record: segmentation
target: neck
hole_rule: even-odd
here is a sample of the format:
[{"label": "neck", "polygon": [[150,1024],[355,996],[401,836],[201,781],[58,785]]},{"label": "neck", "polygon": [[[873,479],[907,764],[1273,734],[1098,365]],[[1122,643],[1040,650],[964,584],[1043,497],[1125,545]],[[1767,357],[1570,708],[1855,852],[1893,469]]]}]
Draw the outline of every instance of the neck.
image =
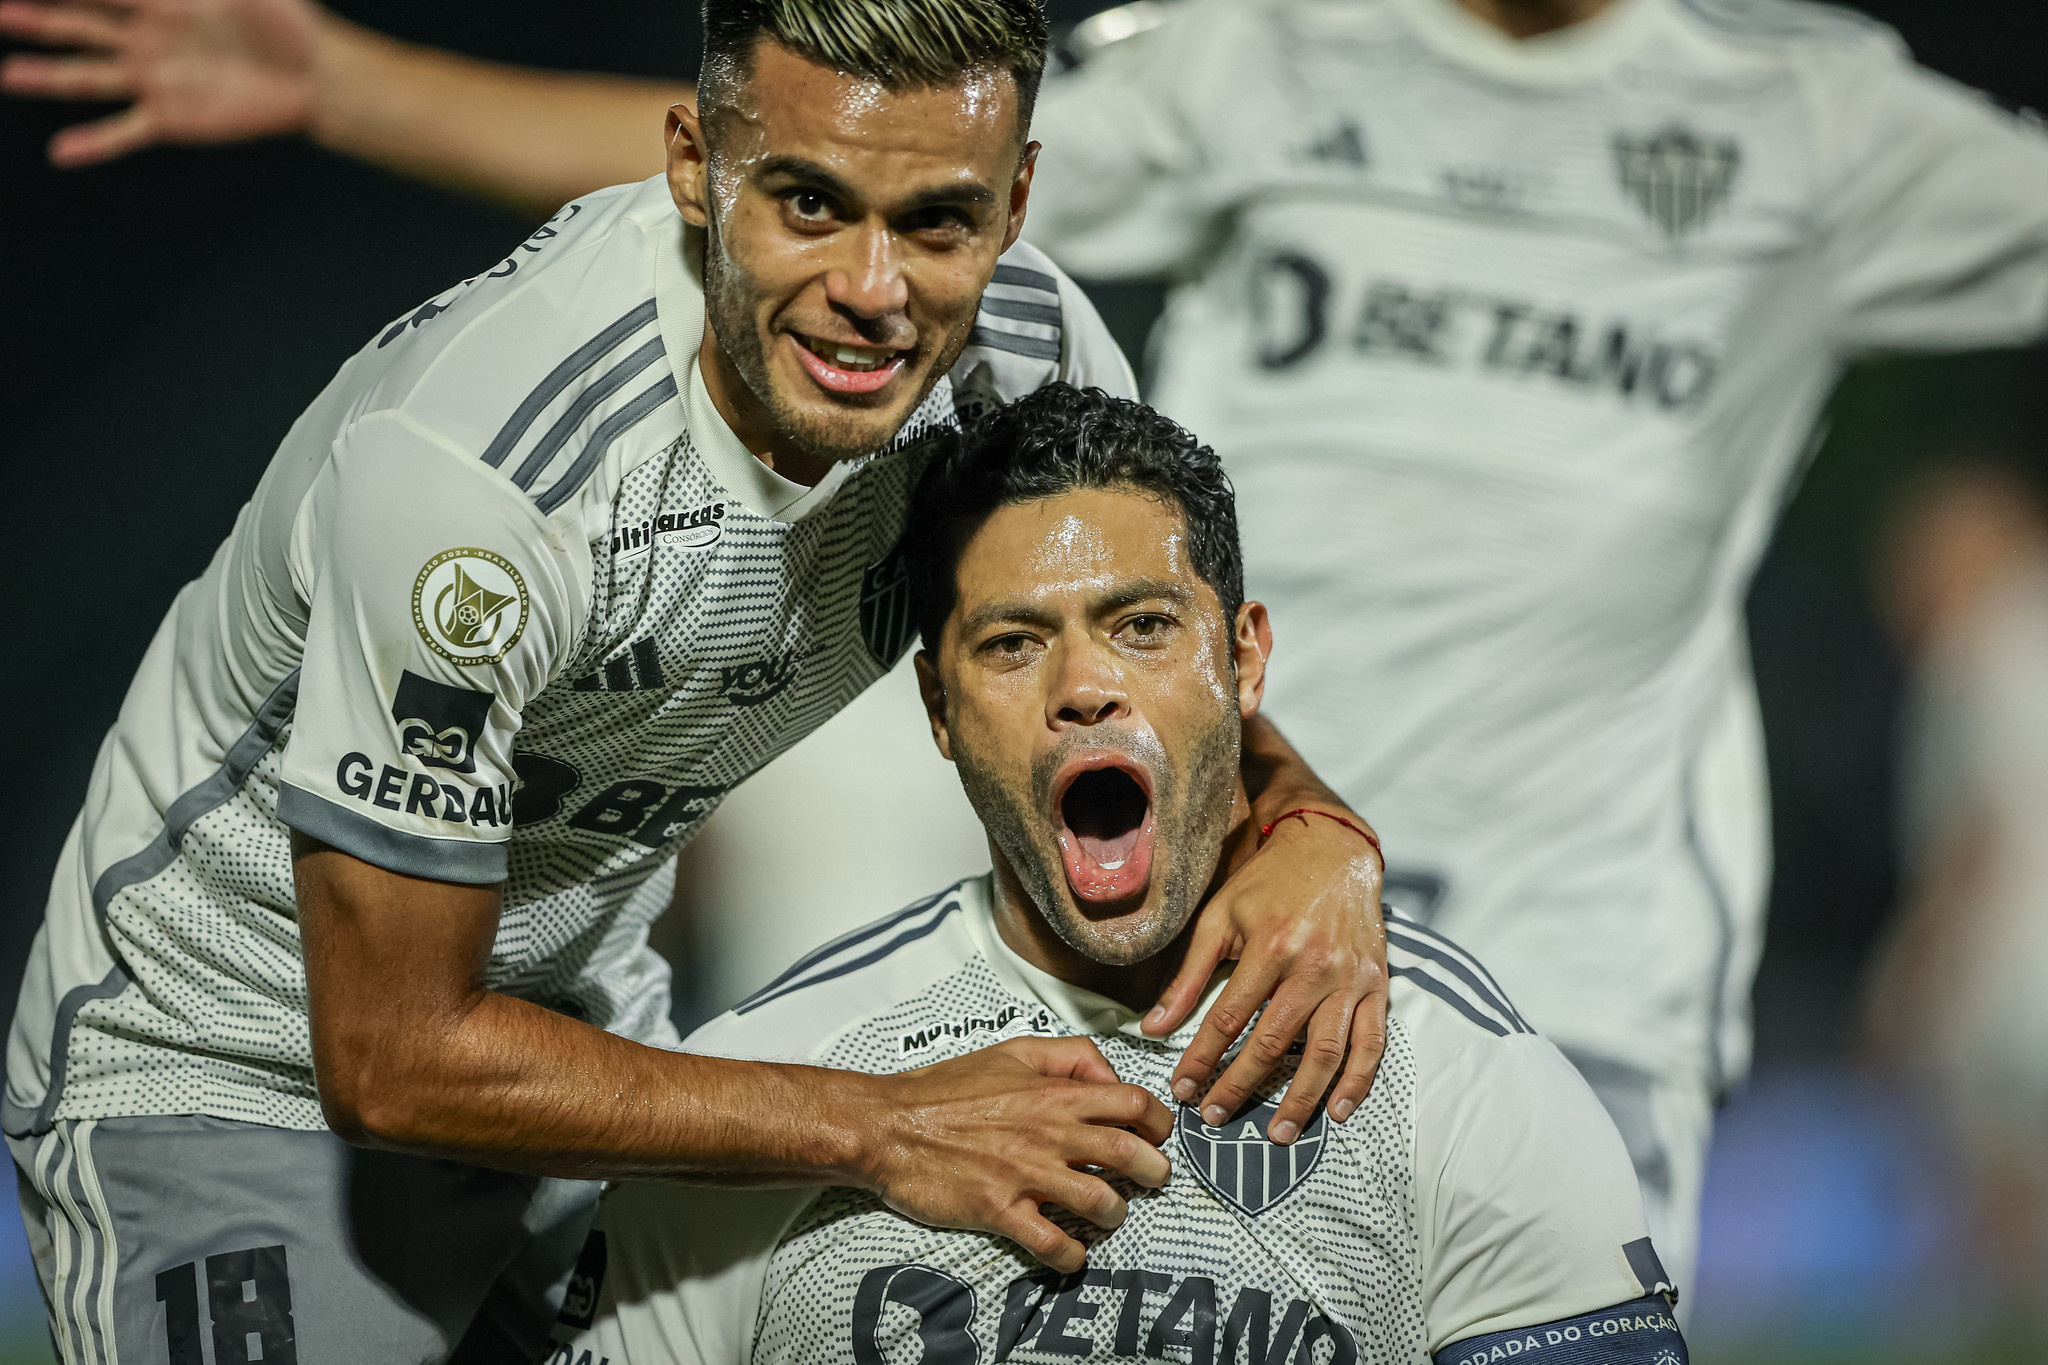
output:
[{"label": "neck", "polygon": [[1461,7],[1518,40],[1536,37],[1587,21],[1610,6],[1613,0],[1456,0]]},{"label": "neck", "polygon": [[815,487],[830,470],[832,461],[795,449],[779,435],[770,411],[741,375],[718,340],[707,315],[698,361],[708,395],[721,417],[754,457],[786,479],[807,487]]},{"label": "neck", "polygon": [[[1086,956],[1060,936],[1036,904],[999,846],[991,839],[993,919],[1003,942],[1027,962],[1068,984],[1103,996],[1141,1013],[1149,1009],[1184,958],[1200,907],[1168,946],[1147,959],[1127,965],[1108,965]],[[1241,864],[1256,852],[1258,831],[1253,824],[1250,803],[1240,779],[1234,794],[1229,828],[1203,897],[1203,904]],[[1155,868],[1163,861],[1155,850]]]}]

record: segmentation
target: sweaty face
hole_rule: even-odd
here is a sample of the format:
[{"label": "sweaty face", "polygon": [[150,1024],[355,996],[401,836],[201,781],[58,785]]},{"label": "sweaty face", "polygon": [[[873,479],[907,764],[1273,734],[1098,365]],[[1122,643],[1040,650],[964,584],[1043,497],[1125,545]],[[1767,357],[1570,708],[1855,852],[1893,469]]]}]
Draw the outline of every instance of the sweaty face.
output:
[{"label": "sweaty face", "polygon": [[716,95],[696,132],[708,161],[695,163],[671,150],[671,182],[685,217],[707,226],[706,281],[708,319],[739,406],[750,406],[777,443],[826,462],[863,455],[887,443],[961,352],[998,258],[1020,230],[1031,166],[1019,143],[1015,83],[1006,70],[975,70],[951,86],[890,91],[874,81],[841,74],[764,39],[755,50],[749,70],[706,84]]},{"label": "sweaty face", "polygon": [[1241,693],[1234,661],[1234,624],[1188,560],[1185,523],[1176,505],[1133,490],[1087,490],[998,509],[971,538],[958,562],[958,603],[944,630],[936,667],[943,739],[999,857],[1061,940],[1092,962],[1120,967],[1152,957],[1173,942],[1198,908],[1231,822],[1238,769]]}]

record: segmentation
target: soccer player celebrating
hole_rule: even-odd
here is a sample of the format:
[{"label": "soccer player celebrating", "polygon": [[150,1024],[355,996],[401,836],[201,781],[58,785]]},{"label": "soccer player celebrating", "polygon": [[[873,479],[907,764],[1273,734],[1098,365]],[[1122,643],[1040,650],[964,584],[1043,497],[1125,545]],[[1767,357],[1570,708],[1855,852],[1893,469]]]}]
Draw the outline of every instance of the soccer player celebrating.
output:
[{"label": "soccer player celebrating", "polygon": [[[1033,1039],[888,1078],[673,1054],[664,968],[645,943],[665,890],[649,880],[729,790],[893,664],[910,640],[899,540],[912,481],[958,412],[999,405],[1058,377],[1129,388],[1128,369],[1074,288],[1018,238],[1036,150],[1026,131],[1045,44],[1041,16],[1026,0],[863,0],[833,5],[714,0],[701,110],[675,110],[668,176],[574,201],[502,263],[399,318],[362,350],[296,424],[211,567],[179,596],[141,666],[64,852],[13,1024],[3,1113],[60,1353],[71,1360],[212,1359],[523,1360],[540,1351],[604,1177],[847,1183],[925,1221],[997,1234],[1064,1270],[1084,1251],[1040,1206],[1113,1228],[1131,1190],[1164,1181],[1170,1115],[1081,1041]],[[1364,1099],[1378,1050],[1377,861],[1367,838],[1324,818],[1290,821],[1209,909],[1185,971],[1189,1001],[1225,954],[1247,958],[1182,1082],[1190,1094],[1263,1000],[1273,1003],[1210,1102],[1235,1105],[1307,1026],[1312,1050],[1285,1121],[1306,1126],[1327,1085],[1340,1112]],[[1244,751],[1265,819],[1298,805],[1354,823],[1268,730]]]},{"label": "soccer player celebrating", "polygon": [[[734,1365],[1093,1360],[1472,1362],[1519,1356],[1648,1365],[1685,1359],[1626,1152],[1610,1120],[1566,1059],[1529,1029],[1477,962],[1428,929],[1391,919],[1392,1007],[1382,1074],[1363,1110],[1342,1129],[1317,1119],[1290,1148],[1265,1140],[1274,1105],[1261,1097],[1215,1124],[1181,1110],[1169,1184],[1134,1195],[1125,1224],[1093,1246],[1087,1271],[1060,1278],[983,1235],[922,1228],[861,1190],[718,1190],[624,1184],[613,1190],[558,1334],[552,1365]],[[925,649],[916,660],[933,731],[985,826],[994,869],[825,946],[689,1040],[705,1051],[893,1073],[1018,1037],[1090,1038],[1125,1079],[1165,1096],[1178,1040],[1146,1038],[1136,1024],[1184,954],[1203,897],[1262,837],[1237,773],[1242,723],[1258,710],[1272,637],[1262,605],[1244,600],[1233,498],[1214,452],[1140,404],[1053,384],[1007,408],[933,464],[914,502],[907,552]]]}]

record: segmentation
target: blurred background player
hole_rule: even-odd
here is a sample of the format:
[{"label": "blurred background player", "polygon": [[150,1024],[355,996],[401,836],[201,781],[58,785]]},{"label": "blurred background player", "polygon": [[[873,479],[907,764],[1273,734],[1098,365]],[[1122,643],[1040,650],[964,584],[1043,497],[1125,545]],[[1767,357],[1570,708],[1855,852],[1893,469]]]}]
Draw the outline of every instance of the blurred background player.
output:
[{"label": "blurred background player", "polygon": [[[1184,281],[1155,344],[1156,400],[1217,444],[1240,484],[1252,584],[1303,648],[1278,661],[1270,706],[1315,762],[1388,828],[1397,901],[1484,948],[1526,1013],[1579,1061],[1629,1140],[1667,1259],[1685,1279],[1712,1102],[1747,1066],[1746,992],[1758,949],[1768,861],[1761,753],[1741,626],[1741,598],[1839,366],[1867,348],[1996,345],[2035,337],[2048,315],[2048,143],[2023,123],[1911,66],[1886,30],[1847,13],[1798,4],[1676,0],[1390,0],[1349,5],[1189,3],[1122,10],[1081,35],[1100,49],[1069,80],[1049,82],[1032,237],[1081,274],[1169,273]],[[682,88],[527,75],[393,44],[304,8],[222,7],[197,26],[146,4],[117,16],[15,2],[0,10],[13,32],[118,54],[9,68],[10,89],[145,97],[134,110],[57,145],[73,161],[153,141],[304,128],[325,145],[529,205],[550,206],[604,167],[648,156],[629,102],[674,98]],[[219,63],[221,50],[290,93],[225,115],[177,73]]]},{"label": "blurred background player", "polygon": [[1980,1284],[1998,1296],[2003,1331],[2040,1349],[2048,1337],[2048,991],[2048,729],[2048,510],[2016,462],[1972,458],[1939,465],[1902,489],[1885,559],[1885,602],[1912,669],[1901,781],[1909,885],[1904,910],[1872,975],[1868,1014],[1879,1057],[1924,1087],[1933,1116],[1962,1161],[1972,1196],[1968,1251]]}]

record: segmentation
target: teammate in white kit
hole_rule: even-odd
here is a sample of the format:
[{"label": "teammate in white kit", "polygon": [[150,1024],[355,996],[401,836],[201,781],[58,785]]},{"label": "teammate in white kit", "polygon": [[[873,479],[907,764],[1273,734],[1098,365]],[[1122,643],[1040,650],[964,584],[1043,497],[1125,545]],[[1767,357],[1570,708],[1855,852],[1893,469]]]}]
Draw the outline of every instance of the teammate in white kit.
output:
[{"label": "teammate in white kit", "polygon": [[[284,1360],[518,1360],[540,1350],[604,1177],[846,1181],[918,1217],[1002,1233],[1054,1265],[1078,1265],[1083,1248],[1040,1214],[1047,1203],[1114,1227],[1125,1202],[1104,1176],[1158,1185],[1171,1116],[1081,1042],[1041,1040],[896,1079],[705,1060],[668,1052],[667,969],[645,943],[667,891],[655,876],[723,794],[886,671],[912,636],[897,541],[932,436],[1058,377],[1129,389],[1128,369],[1077,291],[1017,238],[1035,150],[1026,131],[1045,35],[1035,6],[1016,0],[864,0],[832,8],[724,0],[711,6],[704,108],[674,114],[670,175],[577,199],[500,264],[397,319],[359,353],[297,423],[207,573],[180,594],[133,684],[63,855],[10,1034],[4,1119],[59,1351],[67,1361],[199,1361]],[[1342,1060],[1355,1011],[1364,1022],[1337,1094],[1362,1100],[1375,1047],[1374,851],[1341,829],[1294,831],[1205,926],[1219,953],[1242,939],[1257,997],[1276,973],[1293,1019],[1261,1023],[1237,1075],[1252,1084],[1312,1011],[1318,1056]],[[1267,747],[1272,812],[1324,794],[1281,747]],[[1280,938],[1336,965],[1292,972]],[[1289,1097],[1305,1120],[1334,1065]]]},{"label": "teammate in white kit", "polygon": [[[1251,581],[1296,646],[1278,663],[1270,709],[1353,802],[1368,802],[1393,839],[1398,903],[1484,948],[1526,1012],[1580,1063],[1627,1136],[1670,1264],[1688,1274],[1712,1103],[1748,1064],[1747,994],[1760,944],[1769,849],[1762,753],[1742,626],[1742,598],[1835,375],[1860,351],[2005,344],[2037,337],[2048,318],[2048,145],[2037,128],[1912,65],[1889,30],[1842,10],[1778,0],[1181,0],[1125,10],[1088,30],[1114,41],[1046,93],[1031,237],[1082,274],[1171,272],[1185,279],[1158,339],[1159,404],[1217,444],[1240,487]],[[292,0],[249,7],[267,22],[197,27],[158,0],[122,0],[128,24],[58,2],[8,5],[11,31],[86,50],[68,58],[10,58],[10,90],[139,97],[135,108],[62,134],[54,153],[74,165],[154,142],[303,130],[328,146],[519,203],[555,202],[599,166],[644,164],[627,112],[682,88],[519,73],[392,44]],[[180,77],[208,69],[247,77],[194,86]]]},{"label": "teammate in white kit", "polygon": [[[1045,143],[1028,236],[1078,274],[1174,273],[1182,278],[1155,340],[1156,405],[1215,443],[1239,489],[1249,584],[1291,646],[1274,663],[1268,709],[1343,794],[1370,809],[1390,842],[1389,901],[1483,951],[1524,1014],[1580,1064],[1627,1137],[1668,1263],[1687,1281],[1712,1103],[1748,1063],[1748,988],[1760,946],[1768,857],[1766,786],[1743,628],[1743,597],[1822,405],[1847,358],[1876,347],[1994,345],[2032,338],[2048,320],[2048,137],[1909,63],[1891,32],[1848,13],[1768,0],[1620,0],[1563,6],[1442,0],[1185,0],[1045,87],[1037,127]],[[1518,42],[1503,27],[1577,14],[1582,22]]]},{"label": "teammate in white kit", "polygon": [[[1435,933],[1397,918],[1388,923],[1394,988],[1383,1070],[1365,1108],[1343,1128],[1317,1121],[1289,1148],[1267,1143],[1268,1100],[1212,1124],[1182,1108],[1168,1185],[1135,1198],[1125,1224],[1092,1246],[1087,1271],[1061,1278],[981,1235],[924,1229],[855,1190],[732,1191],[624,1183],[609,1193],[549,1365],[723,1365],[1168,1359],[1208,1362],[1480,1362],[1514,1356],[1673,1365],[1685,1358],[1626,1152],[1610,1120],[1567,1060],[1526,1026],[1478,963]],[[994,868],[809,954],[768,987],[693,1035],[688,1046],[720,1055],[807,1061],[885,1074],[1021,1036],[1090,1037],[1124,1078],[1165,1096],[1177,1041],[1147,1039],[1136,1025],[1186,945],[1186,931],[1216,871],[1255,848],[1259,835],[1236,775],[1239,724],[1258,709],[1273,639],[1261,604],[1244,601],[1232,496],[1215,454],[1149,408],[1055,384],[1022,399],[933,465],[913,503],[909,557],[925,648],[917,660],[935,733],[985,827]]]}]

